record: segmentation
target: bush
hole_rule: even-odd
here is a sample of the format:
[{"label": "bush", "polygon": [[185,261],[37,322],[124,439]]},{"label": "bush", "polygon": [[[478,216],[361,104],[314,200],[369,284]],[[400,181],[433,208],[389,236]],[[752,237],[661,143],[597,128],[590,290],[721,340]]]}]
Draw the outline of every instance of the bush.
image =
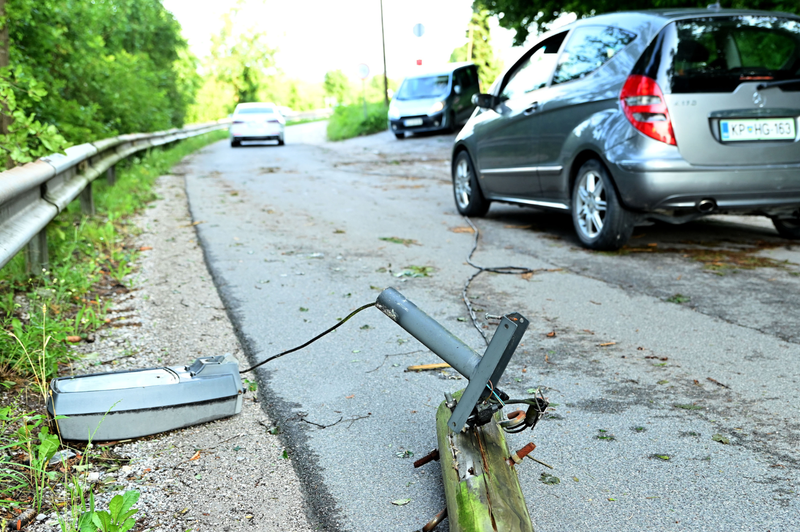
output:
[{"label": "bush", "polygon": [[342,140],[358,136],[377,133],[388,129],[388,108],[383,102],[367,104],[367,117],[364,116],[364,103],[337,107],[328,122],[327,133],[328,138],[333,141]]}]

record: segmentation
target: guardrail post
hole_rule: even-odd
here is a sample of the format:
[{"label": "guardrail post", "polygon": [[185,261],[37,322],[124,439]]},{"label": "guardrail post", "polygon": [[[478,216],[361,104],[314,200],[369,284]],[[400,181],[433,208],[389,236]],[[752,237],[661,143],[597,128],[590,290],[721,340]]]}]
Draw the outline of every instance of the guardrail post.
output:
[{"label": "guardrail post", "polygon": [[35,235],[28,243],[26,247],[26,270],[29,275],[40,275],[45,268],[49,265],[49,261],[47,244],[46,227]]},{"label": "guardrail post", "polygon": [[110,187],[111,186],[115,185],[116,179],[116,165],[113,165],[108,168],[106,172],[106,177],[107,183]]},{"label": "guardrail post", "polygon": [[93,195],[92,191],[93,187],[91,181],[80,193],[80,202],[82,213],[89,216],[93,216],[96,213],[93,199]]}]

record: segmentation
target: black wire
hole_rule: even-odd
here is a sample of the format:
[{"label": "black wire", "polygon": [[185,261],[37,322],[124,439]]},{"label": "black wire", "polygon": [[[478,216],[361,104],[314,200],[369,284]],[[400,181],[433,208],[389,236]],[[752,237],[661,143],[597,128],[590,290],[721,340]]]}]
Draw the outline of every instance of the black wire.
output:
[{"label": "black wire", "polygon": [[477,248],[480,234],[479,230],[467,216],[463,216],[465,220],[473,230],[475,236],[472,248],[466,260],[467,264],[479,270],[472,274],[466,282],[462,291],[462,298],[469,312],[472,323],[475,328],[482,336],[487,346],[489,345],[489,339],[484,331],[478,324],[476,313],[473,309],[467,294],[471,282],[479,275],[484,272],[488,272],[500,274],[517,274],[534,273],[538,271],[545,271],[542,269],[534,269],[517,266],[483,267],[472,262],[472,257]]},{"label": "black wire", "polygon": [[335,325],[303,344],[270,357],[245,370],[240,371],[239,373],[243,374],[251,371],[270,361],[302,349],[313,343],[342,325],[355,315],[368,308],[375,306],[377,302],[374,302],[369,304],[362,306],[355,310]]}]

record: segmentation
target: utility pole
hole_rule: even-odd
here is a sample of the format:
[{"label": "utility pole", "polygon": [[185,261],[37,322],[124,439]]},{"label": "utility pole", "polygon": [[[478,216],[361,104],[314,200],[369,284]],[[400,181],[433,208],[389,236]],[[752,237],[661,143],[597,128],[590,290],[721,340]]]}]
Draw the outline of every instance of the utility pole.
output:
[{"label": "utility pole", "polygon": [[[383,51],[384,81],[384,89],[385,105],[388,106],[389,104],[388,89],[388,81],[386,65],[385,40],[384,26],[383,13],[383,5],[382,0],[380,0],[381,18],[382,44]],[[1,2],[6,0],[0,0]]]}]

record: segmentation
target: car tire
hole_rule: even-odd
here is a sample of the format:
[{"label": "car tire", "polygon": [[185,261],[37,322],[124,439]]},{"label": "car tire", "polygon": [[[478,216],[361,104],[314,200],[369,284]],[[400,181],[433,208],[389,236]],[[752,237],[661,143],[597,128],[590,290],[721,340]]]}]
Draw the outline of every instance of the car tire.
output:
[{"label": "car tire", "polygon": [[775,228],[781,237],[794,240],[800,239],[800,217],[796,216],[788,218],[783,218],[773,217],[772,221]]},{"label": "car tire", "polygon": [[473,164],[469,155],[466,151],[462,151],[457,155],[452,168],[452,172],[454,196],[456,206],[459,213],[466,216],[473,216],[480,217],[486,214],[489,209],[491,202],[485,198],[479,186]]},{"label": "car tire", "polygon": [[617,250],[627,243],[632,234],[636,220],[635,215],[623,207],[620,202],[608,171],[599,161],[592,159],[583,164],[578,172],[573,188],[571,206],[572,217],[575,230],[582,244],[589,249],[598,250]]},{"label": "car tire", "polygon": [[233,140],[233,138],[230,142],[230,146],[231,148],[235,148],[240,146],[240,141],[238,140]]},{"label": "car tire", "polygon": [[285,144],[285,142],[283,134],[279,137],[278,142],[278,146],[284,146]]},{"label": "car tire", "polygon": [[401,140],[405,139],[405,133],[394,133],[395,136],[397,140]]}]

